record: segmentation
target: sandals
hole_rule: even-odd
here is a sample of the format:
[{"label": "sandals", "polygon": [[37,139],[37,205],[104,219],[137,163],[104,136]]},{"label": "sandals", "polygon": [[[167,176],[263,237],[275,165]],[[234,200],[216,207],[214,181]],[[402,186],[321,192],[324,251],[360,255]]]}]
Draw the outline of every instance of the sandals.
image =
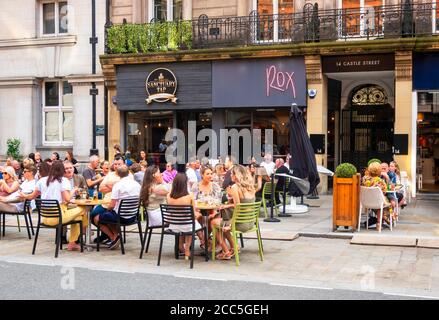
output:
[{"label": "sandals", "polygon": [[230,260],[232,256],[231,256],[229,252],[219,252],[221,253],[217,254],[216,259],[221,260]]},{"label": "sandals", "polygon": [[[233,248],[232,247],[229,251],[230,255],[230,257],[234,257],[235,256],[235,252]],[[242,253],[241,252],[239,247],[238,250],[238,254]]]}]

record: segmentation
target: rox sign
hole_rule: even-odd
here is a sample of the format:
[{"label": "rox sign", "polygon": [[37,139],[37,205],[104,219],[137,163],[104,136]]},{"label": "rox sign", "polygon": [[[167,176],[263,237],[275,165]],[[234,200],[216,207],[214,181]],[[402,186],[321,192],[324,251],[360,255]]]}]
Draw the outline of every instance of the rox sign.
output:
[{"label": "rox sign", "polygon": [[163,68],[159,68],[152,71],[148,76],[146,83],[146,90],[149,96],[146,100],[147,104],[154,102],[163,103],[168,101],[172,101],[175,105],[178,99],[175,95],[177,90],[177,81],[176,77],[173,72],[168,69]]}]

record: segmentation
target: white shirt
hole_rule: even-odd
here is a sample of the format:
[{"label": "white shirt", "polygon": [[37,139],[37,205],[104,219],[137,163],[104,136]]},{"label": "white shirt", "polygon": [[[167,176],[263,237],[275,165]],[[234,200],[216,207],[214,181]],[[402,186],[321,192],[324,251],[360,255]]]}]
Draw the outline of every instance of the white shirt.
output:
[{"label": "white shirt", "polygon": [[59,204],[63,203],[62,194],[63,191],[71,191],[71,187],[69,181],[63,177],[61,183],[57,180],[51,182],[47,187],[47,181],[48,177],[40,178],[36,184],[35,189],[41,193],[41,199],[46,200],[58,200]]},{"label": "white shirt", "polygon": [[114,185],[111,194],[111,199],[113,200],[117,200],[116,205],[114,209],[117,213],[119,206],[120,200],[132,197],[139,197],[141,188],[140,184],[138,183],[130,177],[129,176],[122,179]]},{"label": "white shirt", "polygon": [[[20,186],[21,192],[26,194],[27,193],[31,193],[35,190],[36,184],[36,180],[32,180],[32,181],[25,180]],[[14,204],[19,212],[23,211],[24,209],[24,202],[22,202]],[[30,206],[32,210],[36,208],[34,199],[30,202]]]},{"label": "white shirt", "polygon": [[190,188],[191,188],[193,184],[198,182],[198,179],[195,170],[192,168],[188,168],[186,171],[186,175],[188,179],[188,183]]},{"label": "white shirt", "polygon": [[275,164],[274,162],[266,163],[265,161],[261,163],[261,166],[265,168],[267,172],[267,175],[271,177],[271,176],[275,171]]}]

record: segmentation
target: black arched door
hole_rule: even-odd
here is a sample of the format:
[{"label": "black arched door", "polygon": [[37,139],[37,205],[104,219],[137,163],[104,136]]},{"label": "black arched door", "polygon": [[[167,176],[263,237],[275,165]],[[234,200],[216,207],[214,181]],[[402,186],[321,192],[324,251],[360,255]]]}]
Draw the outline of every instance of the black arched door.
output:
[{"label": "black arched door", "polygon": [[349,100],[349,104],[346,109],[342,110],[341,119],[341,156],[342,162],[348,162],[354,164],[359,170],[367,166],[367,162],[372,158],[376,158],[387,162],[392,160],[393,155],[392,151],[394,124],[394,110],[388,102],[386,93],[381,87],[373,85],[360,86],[353,90]]}]

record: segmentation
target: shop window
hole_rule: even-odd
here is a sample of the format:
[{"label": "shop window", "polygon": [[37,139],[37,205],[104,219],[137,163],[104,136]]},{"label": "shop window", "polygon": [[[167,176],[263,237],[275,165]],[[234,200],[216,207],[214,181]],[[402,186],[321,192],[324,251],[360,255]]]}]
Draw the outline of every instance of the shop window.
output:
[{"label": "shop window", "polygon": [[41,32],[43,36],[54,35],[59,35],[68,33],[68,5],[67,1],[42,1],[40,4],[41,28]]},{"label": "shop window", "polygon": [[226,114],[226,125],[230,127],[231,126],[250,126],[251,124],[251,111],[249,112],[229,111],[227,109]]},{"label": "shop window", "polygon": [[43,141],[45,145],[71,145],[73,142],[73,87],[66,81],[45,81],[43,87],[43,99],[44,103],[43,108]]},{"label": "shop window", "polygon": [[149,0],[150,16],[150,20],[165,21],[175,21],[182,20],[183,16],[182,14],[183,2],[182,0]]}]

